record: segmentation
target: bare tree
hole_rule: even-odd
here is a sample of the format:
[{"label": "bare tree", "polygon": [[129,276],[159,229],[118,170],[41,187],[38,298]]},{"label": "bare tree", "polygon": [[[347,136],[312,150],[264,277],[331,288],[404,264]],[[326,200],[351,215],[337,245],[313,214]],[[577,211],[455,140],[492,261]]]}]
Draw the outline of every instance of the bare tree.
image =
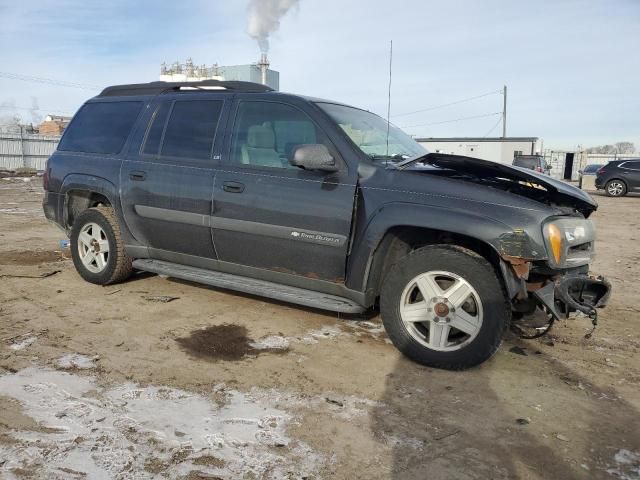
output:
[{"label": "bare tree", "polygon": [[636,152],[636,149],[635,145],[631,142],[617,142],[615,145],[618,154],[632,154]]},{"label": "bare tree", "polygon": [[610,155],[619,154],[630,154],[636,152],[636,147],[634,143],[630,142],[618,142],[613,145],[608,144],[594,147],[586,148],[587,153],[600,154]]}]

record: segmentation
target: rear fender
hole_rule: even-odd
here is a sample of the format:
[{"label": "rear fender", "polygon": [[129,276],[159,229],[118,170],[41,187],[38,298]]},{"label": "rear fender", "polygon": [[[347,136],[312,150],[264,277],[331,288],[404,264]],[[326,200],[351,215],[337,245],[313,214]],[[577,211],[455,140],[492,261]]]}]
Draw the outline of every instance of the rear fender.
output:
[{"label": "rear fender", "polygon": [[124,241],[127,243],[135,242],[125,223],[121,213],[122,212],[118,190],[114,184],[108,180],[104,178],[92,175],[82,174],[70,174],[65,177],[60,190],[60,194],[64,200],[60,202],[59,208],[62,210],[58,213],[58,218],[62,219],[65,226],[69,227],[69,204],[70,194],[74,192],[85,192],[98,194],[106,198],[115,211]]}]

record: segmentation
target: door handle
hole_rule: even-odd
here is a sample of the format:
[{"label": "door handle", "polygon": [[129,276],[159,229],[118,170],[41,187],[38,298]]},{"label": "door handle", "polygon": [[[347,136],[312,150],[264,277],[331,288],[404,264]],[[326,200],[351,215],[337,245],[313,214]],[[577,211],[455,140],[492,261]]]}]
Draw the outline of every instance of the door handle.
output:
[{"label": "door handle", "polygon": [[129,172],[129,178],[134,181],[144,181],[146,178],[146,173],[142,171],[133,171]]},{"label": "door handle", "polygon": [[242,193],[244,190],[244,184],[238,182],[228,181],[223,183],[223,190],[230,193]]}]

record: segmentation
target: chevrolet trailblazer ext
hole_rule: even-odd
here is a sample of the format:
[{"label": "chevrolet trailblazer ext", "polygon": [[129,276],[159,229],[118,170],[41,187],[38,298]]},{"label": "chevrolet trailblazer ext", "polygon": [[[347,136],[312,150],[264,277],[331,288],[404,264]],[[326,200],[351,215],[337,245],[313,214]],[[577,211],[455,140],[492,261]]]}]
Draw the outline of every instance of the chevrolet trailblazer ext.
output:
[{"label": "chevrolet trailblazer ext", "polygon": [[536,172],[466,157],[431,154],[406,134],[372,113],[334,102],[271,91],[267,86],[243,82],[208,81],[192,83],[151,83],[109,87],[80,107],[47,165],[44,177],[44,213],[69,234],[74,265],[83,279],[100,285],[123,281],[138,269],[326,310],[353,313],[379,307],[388,336],[399,350],[421,364],[459,370],[486,361],[497,349],[510,322],[543,313],[551,322],[578,310],[595,320],[597,307],[603,306],[610,292],[607,281],[587,276],[594,249],[595,229],[588,217],[598,207],[591,197],[580,190]]}]

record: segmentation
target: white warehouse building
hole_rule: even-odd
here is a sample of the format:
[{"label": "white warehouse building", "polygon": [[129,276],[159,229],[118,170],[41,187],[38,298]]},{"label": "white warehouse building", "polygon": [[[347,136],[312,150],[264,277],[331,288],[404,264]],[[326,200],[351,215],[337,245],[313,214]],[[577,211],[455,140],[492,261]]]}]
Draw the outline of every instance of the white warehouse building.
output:
[{"label": "white warehouse building", "polygon": [[536,137],[452,137],[450,138],[416,138],[415,140],[427,148],[430,152],[439,153],[461,155],[492,161],[505,164],[512,164],[514,157],[518,155],[524,155],[541,154],[543,150],[542,140]]}]

